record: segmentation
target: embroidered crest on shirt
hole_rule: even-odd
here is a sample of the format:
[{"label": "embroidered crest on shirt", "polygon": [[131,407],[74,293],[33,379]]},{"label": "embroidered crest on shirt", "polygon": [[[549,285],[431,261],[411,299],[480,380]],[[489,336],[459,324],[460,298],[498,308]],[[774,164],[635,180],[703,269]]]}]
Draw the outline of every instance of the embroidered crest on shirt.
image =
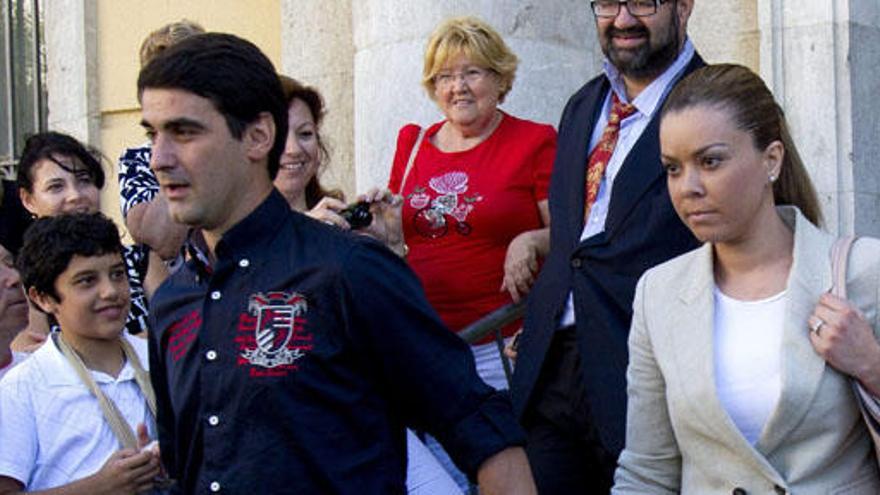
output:
[{"label": "embroidered crest on shirt", "polygon": [[416,210],[412,220],[416,231],[423,236],[431,238],[439,238],[446,234],[450,223],[454,224],[455,230],[462,235],[468,235],[472,229],[466,221],[469,214],[473,211],[475,203],[484,199],[478,194],[467,195],[469,178],[466,172],[454,171],[429,179],[428,186],[437,194],[433,196],[429,193],[428,189],[418,185],[408,197],[410,206]]},{"label": "embroidered crest on shirt", "polygon": [[248,314],[242,314],[239,325],[239,331],[252,330],[252,338],[242,339],[242,358],[251,365],[269,369],[289,369],[292,364],[305,355],[305,351],[312,349],[310,344],[304,345],[301,341],[311,336],[303,336],[303,317],[307,310],[306,299],[298,293],[269,292],[252,294],[248,299]]}]

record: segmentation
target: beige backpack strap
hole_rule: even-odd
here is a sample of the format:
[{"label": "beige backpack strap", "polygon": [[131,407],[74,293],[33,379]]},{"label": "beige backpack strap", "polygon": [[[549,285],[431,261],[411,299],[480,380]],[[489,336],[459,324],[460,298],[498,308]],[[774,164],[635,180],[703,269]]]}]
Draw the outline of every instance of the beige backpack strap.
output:
[{"label": "beige backpack strap", "polygon": [[425,136],[427,130],[424,128],[420,128],[419,134],[411,151],[409,157],[398,192],[402,195],[403,193],[405,184],[413,165],[419,149]]},{"label": "beige backpack strap", "polygon": [[156,410],[157,410],[155,393],[151,383],[149,374],[144,368],[138,356],[127,339],[120,337],[120,343],[128,361],[134,370],[135,374],[135,379],[146,401],[153,418],[156,418]]},{"label": "beige backpack strap", "polygon": [[[54,342],[71,365],[81,381],[98,401],[104,417],[117,439],[124,448],[138,449],[137,437],[113,401],[108,398],[96,383],[80,357],[64,340],[61,334],[56,333],[52,335]],[[136,380],[146,398],[147,394],[142,383],[143,377],[137,377],[141,374],[146,374],[129,343],[120,338],[123,351],[135,370]],[[155,418],[155,397],[150,385],[149,392],[153,397],[151,406],[148,398],[148,404]],[[150,384],[148,375],[145,383]]]}]

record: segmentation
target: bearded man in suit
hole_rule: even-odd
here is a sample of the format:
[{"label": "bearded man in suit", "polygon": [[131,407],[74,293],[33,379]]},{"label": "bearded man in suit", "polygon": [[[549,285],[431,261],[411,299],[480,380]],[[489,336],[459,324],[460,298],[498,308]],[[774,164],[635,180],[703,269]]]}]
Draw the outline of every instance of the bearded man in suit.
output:
[{"label": "bearded man in suit", "polygon": [[512,388],[515,407],[529,435],[527,452],[540,493],[607,493],[611,486],[616,462],[625,440],[627,343],[635,284],[645,270],[697,246],[697,242],[677,216],[669,199],[659,151],[658,120],[663,101],[680,78],[704,64],[685,33],[695,0],[597,0],[590,2],[605,60],[603,73],[583,86],[569,101],[560,121],[558,148],[550,189],[551,251],[530,295]]}]

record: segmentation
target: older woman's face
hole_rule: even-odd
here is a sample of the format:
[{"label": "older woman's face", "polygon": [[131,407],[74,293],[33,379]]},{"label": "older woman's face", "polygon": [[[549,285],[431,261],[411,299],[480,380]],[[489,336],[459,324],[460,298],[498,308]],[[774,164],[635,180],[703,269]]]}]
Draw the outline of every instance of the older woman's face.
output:
[{"label": "older woman's face", "polygon": [[757,233],[757,226],[770,214],[774,215],[771,176],[777,177],[784,152],[781,142],[775,141],[762,151],[756,147],[750,134],[737,127],[729,111],[712,106],[698,105],[668,114],[662,120],[660,133],[661,157],[667,176],[669,194],[678,215],[699,240],[706,242],[735,243]]},{"label": "older woman's face", "polygon": [[13,258],[10,252],[0,245],[0,334],[9,338],[14,336],[28,324],[28,305],[20,281],[19,275],[14,266]]},{"label": "older woman's face", "polygon": [[[32,169],[32,191],[21,190],[21,199],[24,206],[29,212],[38,217],[46,217],[72,213],[94,213],[100,208],[99,191],[87,169],[78,159],[65,156],[53,156],[55,160],[43,159],[35,163]],[[65,166],[59,166],[59,162]]]},{"label": "older woman's face", "polygon": [[435,100],[449,122],[454,126],[466,127],[471,126],[489,125],[496,110],[501,90],[499,78],[495,72],[478,65],[462,54],[452,58],[444,65],[434,78],[434,89]]},{"label": "older woman's face", "polygon": [[274,183],[276,187],[286,197],[298,197],[304,194],[305,188],[309,181],[314,177],[318,170],[320,151],[318,137],[318,130],[313,116],[308,106],[301,99],[294,99],[289,106],[289,128],[285,147],[280,160],[280,167]]}]

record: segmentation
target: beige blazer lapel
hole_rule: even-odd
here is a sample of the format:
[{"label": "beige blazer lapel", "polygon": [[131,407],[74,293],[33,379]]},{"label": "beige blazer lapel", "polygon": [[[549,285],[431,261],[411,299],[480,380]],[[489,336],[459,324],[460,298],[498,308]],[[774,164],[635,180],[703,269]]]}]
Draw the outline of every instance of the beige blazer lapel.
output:
[{"label": "beige blazer lapel", "polygon": [[768,456],[783,443],[786,437],[798,425],[809,410],[825,369],[825,361],[815,353],[808,335],[808,320],[821,294],[830,290],[832,284],[830,250],[833,243],[833,238],[817,229],[793,208],[780,207],[779,212],[788,225],[795,230],[793,262],[787,286],[787,304],[781,353],[781,394],[776,407],[764,428],[756,446],[763,454]]},{"label": "beige blazer lapel", "polygon": [[685,390],[689,404],[695,416],[700,417],[703,423],[713,430],[722,443],[736,447],[744,452],[743,457],[760,457],[741,434],[719,401],[716,388],[714,362],[714,286],[713,253],[711,245],[707,243],[702,246],[692,267],[680,281],[681,287],[678,299],[682,306],[671,310],[671,315],[675,354],[676,369],[688,384]]}]

